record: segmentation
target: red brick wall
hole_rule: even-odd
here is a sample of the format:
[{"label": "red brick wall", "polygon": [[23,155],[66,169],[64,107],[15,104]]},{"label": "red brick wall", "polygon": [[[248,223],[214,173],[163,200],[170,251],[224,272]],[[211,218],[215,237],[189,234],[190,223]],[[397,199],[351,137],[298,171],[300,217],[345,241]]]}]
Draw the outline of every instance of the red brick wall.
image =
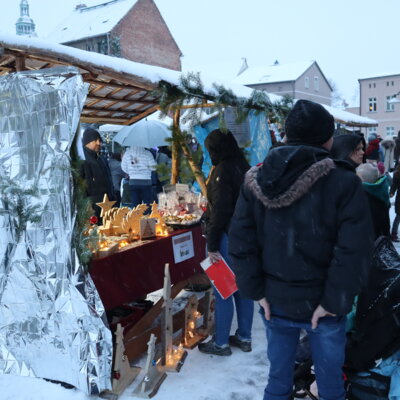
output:
[{"label": "red brick wall", "polygon": [[121,57],[131,60],[142,63],[159,66],[181,71],[180,51],[166,24],[161,15],[153,0],[139,0],[130,11],[113,30],[110,35],[120,36]]}]

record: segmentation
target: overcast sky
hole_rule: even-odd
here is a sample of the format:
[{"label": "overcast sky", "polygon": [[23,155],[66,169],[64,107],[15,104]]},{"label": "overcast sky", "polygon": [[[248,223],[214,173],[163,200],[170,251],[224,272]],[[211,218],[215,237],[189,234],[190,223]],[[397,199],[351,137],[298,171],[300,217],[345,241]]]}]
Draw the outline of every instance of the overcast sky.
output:
[{"label": "overcast sky", "polygon": [[[276,59],[281,63],[316,60],[326,77],[334,82],[339,91],[350,104],[358,104],[358,78],[400,73],[400,53],[399,49],[400,25],[400,0],[265,0],[154,0],[158,7],[183,54],[182,63],[185,69],[196,70],[201,69],[216,77],[233,78],[241,66],[242,58],[246,57],[249,66],[271,65]],[[92,4],[95,0],[29,0],[31,16],[36,24],[39,37],[43,38],[79,3]],[[2,21],[0,32],[15,33],[15,23],[19,15],[19,0],[0,0]]]}]

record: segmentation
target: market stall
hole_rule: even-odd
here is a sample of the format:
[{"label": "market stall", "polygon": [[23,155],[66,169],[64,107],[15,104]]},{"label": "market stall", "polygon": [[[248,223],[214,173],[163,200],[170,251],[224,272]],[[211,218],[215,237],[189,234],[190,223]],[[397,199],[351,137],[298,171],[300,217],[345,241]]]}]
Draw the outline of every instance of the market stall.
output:
[{"label": "market stall", "polygon": [[[145,210],[104,207],[103,224],[94,230],[87,220],[86,235],[97,245],[89,248],[93,256],[88,266],[78,257],[73,237],[83,232],[76,232],[74,195],[69,151],[79,122],[131,124],[161,108],[175,117],[172,135],[172,184],[179,182],[179,156],[186,157],[203,194],[206,190],[203,174],[194,161],[180,127],[181,111],[231,105],[240,109],[273,110],[272,104],[266,95],[253,96],[249,88],[215,86],[211,80],[198,91],[199,80],[183,83],[178,72],[136,63],[34,39],[0,35],[0,73],[4,89],[2,93],[7,109],[0,115],[5,121],[1,129],[2,140],[0,148],[2,187],[10,189],[9,196],[1,199],[0,210],[7,215],[1,226],[8,241],[0,250],[0,272],[2,276],[0,312],[4,323],[0,328],[0,372],[41,377],[68,383],[89,394],[96,394],[115,387],[120,377],[119,365],[130,374],[123,348],[125,343],[129,360],[133,360],[134,348],[143,349],[133,341],[139,336],[142,344],[148,344],[148,357],[154,357],[155,342],[150,335],[157,331],[163,347],[162,367],[166,370],[166,360],[172,349],[172,309],[168,305],[190,278],[201,272],[199,262],[205,257],[205,242],[198,225],[200,214],[193,210],[194,201],[166,200],[168,211],[153,208],[151,216],[143,215]],[[162,302],[157,304],[130,329],[122,333],[121,329],[110,332],[105,311],[128,304],[162,287],[164,292]],[[192,299],[182,315],[183,337],[193,335],[198,318],[197,300]],[[19,286],[24,294],[24,303],[12,296],[13,288]],[[161,314],[163,323],[150,333],[148,329]],[[205,315],[211,304],[208,297],[202,323],[209,321]],[[13,340],[16,325],[23,336]],[[53,363],[46,363],[45,351],[53,357]],[[20,265],[28,266],[21,275]],[[19,309],[12,316],[8,309]],[[26,345],[23,349],[17,344],[22,341]],[[180,95],[174,98],[170,93],[174,91]],[[8,179],[14,181],[11,190]],[[48,368],[55,363],[59,368]],[[78,207],[78,220],[82,210]]]}]

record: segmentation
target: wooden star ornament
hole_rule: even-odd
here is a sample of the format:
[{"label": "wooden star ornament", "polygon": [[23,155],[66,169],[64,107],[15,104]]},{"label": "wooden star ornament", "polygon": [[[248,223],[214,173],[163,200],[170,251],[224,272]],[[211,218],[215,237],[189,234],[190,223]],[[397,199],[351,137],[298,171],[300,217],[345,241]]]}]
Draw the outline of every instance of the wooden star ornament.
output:
[{"label": "wooden star ornament", "polygon": [[112,208],[112,206],[117,202],[115,201],[110,201],[107,194],[104,194],[103,201],[104,202],[97,203],[95,204],[101,208],[101,212],[100,217],[103,217],[106,212]]}]

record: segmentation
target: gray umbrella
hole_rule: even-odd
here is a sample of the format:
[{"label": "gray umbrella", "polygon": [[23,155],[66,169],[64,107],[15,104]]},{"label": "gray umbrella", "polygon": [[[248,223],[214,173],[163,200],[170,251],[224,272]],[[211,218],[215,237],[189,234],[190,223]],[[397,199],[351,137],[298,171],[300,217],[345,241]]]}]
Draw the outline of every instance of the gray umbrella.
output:
[{"label": "gray umbrella", "polygon": [[137,146],[149,148],[159,146],[164,146],[168,144],[166,140],[172,137],[172,132],[166,124],[156,120],[151,120],[143,119],[143,120],[121,129],[115,136],[113,140],[123,146]]}]

